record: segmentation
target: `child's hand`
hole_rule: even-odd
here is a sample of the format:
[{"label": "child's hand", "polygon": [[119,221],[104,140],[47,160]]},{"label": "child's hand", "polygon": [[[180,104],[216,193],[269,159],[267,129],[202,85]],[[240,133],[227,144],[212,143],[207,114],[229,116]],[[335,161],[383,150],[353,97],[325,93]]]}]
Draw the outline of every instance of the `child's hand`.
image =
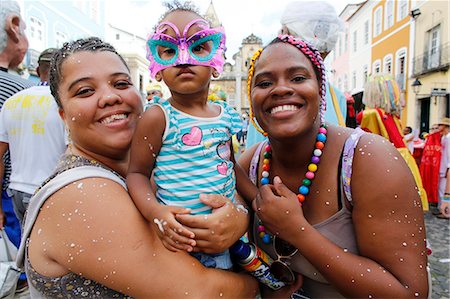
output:
[{"label": "child's hand", "polygon": [[175,218],[175,214],[185,214],[190,213],[190,209],[172,206],[159,205],[152,214],[153,218],[153,222],[157,227],[157,233],[165,247],[170,250],[175,252],[181,250],[191,252],[196,244],[195,239],[195,234],[179,223]]}]

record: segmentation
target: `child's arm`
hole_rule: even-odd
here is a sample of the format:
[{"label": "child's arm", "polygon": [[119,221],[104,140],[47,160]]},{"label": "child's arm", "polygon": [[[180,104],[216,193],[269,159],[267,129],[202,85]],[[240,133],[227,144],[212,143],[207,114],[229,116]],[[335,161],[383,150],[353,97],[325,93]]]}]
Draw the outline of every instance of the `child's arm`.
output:
[{"label": "child's arm", "polygon": [[236,177],[236,187],[238,192],[243,198],[249,207],[251,208],[253,199],[255,198],[258,192],[258,188],[252,183],[247,174],[241,166],[241,165],[236,162],[233,152],[231,148],[231,160],[234,164],[234,169]]},{"label": "child's arm", "polygon": [[154,223],[158,229],[156,230],[164,245],[170,250],[174,251],[181,250],[192,251],[192,247],[195,246],[194,234],[179,223],[175,218],[176,214],[190,213],[190,209],[159,204],[155,196],[150,181],[151,174],[155,164],[156,158],[161,148],[162,138],[165,128],[165,117],[161,107],[155,106],[148,109],[142,116],[137,125],[132,141],[129,167],[127,177],[127,185],[131,196],[135,204],[141,213],[150,223]]}]

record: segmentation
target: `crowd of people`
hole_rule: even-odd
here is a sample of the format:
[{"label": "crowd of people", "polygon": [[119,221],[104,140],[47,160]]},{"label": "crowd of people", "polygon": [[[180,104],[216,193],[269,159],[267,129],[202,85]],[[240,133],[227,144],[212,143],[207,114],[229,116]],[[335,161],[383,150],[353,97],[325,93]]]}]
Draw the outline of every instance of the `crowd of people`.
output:
[{"label": "crowd of people", "polygon": [[[167,2],[167,9],[146,42],[151,77],[167,85],[170,95],[164,96],[158,83],[148,90],[146,101],[133,84],[127,63],[114,47],[96,36],[67,42],[60,49],[50,48],[40,53],[37,72],[40,78],[38,87],[12,73],[27,53],[28,43],[18,4],[14,1],[2,2],[0,9],[0,154],[5,154],[0,166],[0,177],[3,183],[0,225],[18,248],[17,265],[24,270],[18,289],[27,285],[32,298],[116,298],[120,297],[165,298],[197,297],[204,298],[430,298],[431,282],[427,259],[424,213],[430,202],[437,217],[448,219],[450,214],[450,118],[442,118],[424,142],[419,166],[414,159],[414,133],[411,127],[401,128],[398,86],[389,76],[371,76],[364,93],[365,110],[358,115],[359,127],[346,128],[347,98],[329,82],[323,60],[333,48],[343,24],[329,3],[297,1],[288,4],[282,17],[280,31],[268,45],[256,51],[250,62],[248,77],[249,114],[240,115],[225,102],[208,100],[211,78],[220,76],[224,64],[225,28],[212,27],[190,2]],[[244,237],[283,265],[286,286],[278,290],[268,289],[234,264],[228,248]],[[232,140],[235,135],[246,148],[236,160]],[[289,251],[280,255],[279,246]]]}]

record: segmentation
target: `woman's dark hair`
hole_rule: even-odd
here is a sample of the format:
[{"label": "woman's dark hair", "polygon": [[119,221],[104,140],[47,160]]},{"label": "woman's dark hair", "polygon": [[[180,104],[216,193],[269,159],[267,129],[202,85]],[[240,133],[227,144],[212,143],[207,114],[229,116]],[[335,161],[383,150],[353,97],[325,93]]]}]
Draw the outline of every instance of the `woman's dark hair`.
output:
[{"label": "woman's dark hair", "polygon": [[99,38],[95,37],[89,37],[65,43],[52,57],[50,67],[49,80],[51,93],[57,103],[59,108],[62,108],[61,98],[60,97],[58,91],[61,80],[62,75],[61,73],[62,65],[71,55],[75,53],[84,51],[95,52],[108,51],[114,53],[119,57],[129,71],[128,65],[123,58],[115,49],[112,45],[103,41]]}]

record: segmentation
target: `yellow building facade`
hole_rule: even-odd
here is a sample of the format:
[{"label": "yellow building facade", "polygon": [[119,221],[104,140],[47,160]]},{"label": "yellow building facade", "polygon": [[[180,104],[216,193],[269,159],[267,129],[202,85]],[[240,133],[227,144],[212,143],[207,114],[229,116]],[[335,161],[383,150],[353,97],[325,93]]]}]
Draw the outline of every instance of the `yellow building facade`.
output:
[{"label": "yellow building facade", "polygon": [[401,98],[403,109],[401,116],[402,125],[405,126],[409,124],[408,115],[408,87],[410,83],[408,79],[408,61],[410,57],[410,16],[409,16],[411,1],[403,1],[383,0],[372,7],[372,30],[371,65],[372,74],[378,73],[391,74],[395,79],[399,85],[401,90]]},{"label": "yellow building facade", "polygon": [[412,8],[413,23],[414,55],[412,63],[411,80],[414,84],[414,88],[410,86],[410,98],[408,102],[408,120],[423,132],[428,132],[430,127],[444,117],[450,117],[449,104],[450,76],[448,71],[450,66],[449,15],[450,8],[449,1],[443,0],[428,0],[426,1],[418,1],[416,6]]}]

